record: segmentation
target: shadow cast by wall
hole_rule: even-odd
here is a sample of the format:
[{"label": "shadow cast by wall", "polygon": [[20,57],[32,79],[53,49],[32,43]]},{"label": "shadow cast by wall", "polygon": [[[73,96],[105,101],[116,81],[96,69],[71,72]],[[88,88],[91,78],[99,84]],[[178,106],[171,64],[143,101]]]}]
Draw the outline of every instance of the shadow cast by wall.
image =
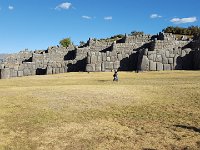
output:
[{"label": "shadow cast by wall", "polygon": [[135,53],[134,53],[125,58],[120,61],[120,66],[118,70],[121,71],[136,71],[137,70],[137,66],[139,53],[137,52]]},{"label": "shadow cast by wall", "polygon": [[172,125],[175,127],[189,130],[199,133],[200,133],[200,128],[197,128],[193,126],[179,125]]},{"label": "shadow cast by wall", "polygon": [[28,58],[30,59],[24,59],[26,60],[22,61],[22,63],[27,62],[32,62],[33,61],[33,57]]},{"label": "shadow cast by wall", "polygon": [[78,61],[74,64],[68,64],[67,67],[68,67],[67,72],[81,72],[79,71],[84,72],[86,71],[87,59],[88,58],[84,58],[84,59]]},{"label": "shadow cast by wall", "polygon": [[103,53],[101,52],[106,53],[108,51],[112,52],[110,51],[112,51],[112,46],[109,47],[98,52],[100,52]]},{"label": "shadow cast by wall", "polygon": [[46,69],[38,68],[36,70],[36,75],[47,75],[47,69],[45,68]]},{"label": "shadow cast by wall", "polygon": [[69,51],[64,57],[64,61],[69,60],[74,60],[76,56],[76,50],[71,50],[73,51]]},{"label": "shadow cast by wall", "polygon": [[190,51],[188,55],[187,53],[184,57],[178,56],[180,57],[177,57],[176,61],[176,65],[174,69],[177,70],[192,70],[196,69],[194,67],[194,57],[195,51]]},{"label": "shadow cast by wall", "polygon": [[134,71],[139,72],[141,69],[141,67],[143,56],[145,49],[146,49],[150,48],[150,44],[148,43],[145,44],[140,47],[136,49],[133,50],[136,52],[128,56],[130,57],[126,58],[125,58],[120,61],[120,66],[119,70],[122,71]]}]

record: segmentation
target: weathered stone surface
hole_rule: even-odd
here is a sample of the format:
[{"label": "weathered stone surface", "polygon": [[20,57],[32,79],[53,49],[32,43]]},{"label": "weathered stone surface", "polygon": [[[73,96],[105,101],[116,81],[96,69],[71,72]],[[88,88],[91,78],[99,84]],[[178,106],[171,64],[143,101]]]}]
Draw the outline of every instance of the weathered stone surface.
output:
[{"label": "weathered stone surface", "polygon": [[157,61],[155,62],[162,62],[162,55],[157,55],[155,60]]},{"label": "weathered stone surface", "polygon": [[68,67],[66,66],[65,65],[64,70],[65,73],[68,72]]},{"label": "weathered stone surface", "polygon": [[189,54],[192,50],[191,48],[187,48],[183,50],[187,53],[185,54]]},{"label": "weathered stone surface", "polygon": [[107,60],[107,56],[105,55],[102,56],[102,61],[106,62],[105,61]]},{"label": "weathered stone surface", "polygon": [[117,55],[116,51],[112,51],[111,54],[111,56],[117,56]]},{"label": "weathered stone surface", "polygon": [[171,70],[171,65],[169,64],[164,64],[164,70]]},{"label": "weathered stone surface", "polygon": [[60,73],[64,73],[64,71],[65,73],[64,68],[60,68],[59,71]]},{"label": "weathered stone surface", "polygon": [[24,76],[23,71],[17,71],[18,77],[20,77]]},{"label": "weathered stone surface", "polygon": [[31,74],[31,73],[30,69],[26,68],[23,70],[24,74],[23,72],[24,76],[30,76]]},{"label": "weathered stone surface", "polygon": [[170,54],[168,50],[167,49],[165,56],[168,58]]},{"label": "weathered stone surface", "polygon": [[118,59],[114,56],[111,56],[111,61],[113,62],[117,60]]},{"label": "weathered stone surface", "polygon": [[168,64],[168,59],[165,57],[162,58],[162,63],[164,64]]},{"label": "weathered stone surface", "polygon": [[[140,67],[141,71],[149,71],[149,58],[148,60],[147,56],[143,56],[141,64],[141,69]],[[139,66],[138,67],[139,69]]]},{"label": "weathered stone surface", "polygon": [[55,74],[59,74],[60,72],[60,68],[55,68]]},{"label": "weathered stone surface", "polygon": [[111,61],[111,58],[109,57],[108,56],[106,60],[108,61]]},{"label": "weathered stone surface", "polygon": [[114,61],[114,69],[116,69],[120,68],[120,61],[116,61],[115,63]]},{"label": "weathered stone surface", "polygon": [[10,69],[10,77],[17,77],[17,71],[13,69]]},{"label": "weathered stone surface", "polygon": [[105,69],[107,69],[112,70],[113,68],[113,62],[105,62]]},{"label": "weathered stone surface", "polygon": [[151,60],[148,62],[150,63],[149,68],[150,71],[156,71],[156,62],[154,62]]},{"label": "weathered stone surface", "polygon": [[158,61],[156,67],[157,65],[157,71],[163,71],[163,64],[159,62]]},{"label": "weathered stone surface", "polygon": [[100,55],[98,56],[97,57],[97,62],[102,62],[102,56]]},{"label": "weathered stone surface", "polygon": [[4,66],[4,64],[0,64],[0,69],[4,69],[5,64]]},{"label": "weathered stone surface", "polygon": [[1,74],[1,79],[6,79],[10,78],[10,69],[9,68],[5,68],[0,70],[1,71],[0,74],[1,72],[0,76]]},{"label": "weathered stone surface", "polygon": [[87,64],[86,69],[87,72],[94,72],[95,70],[95,64]]},{"label": "weathered stone surface", "polygon": [[173,64],[173,58],[168,58],[168,60],[169,64]]},{"label": "weathered stone surface", "polygon": [[144,55],[147,56],[148,54],[148,49],[145,49],[144,51]]},{"label": "weathered stone surface", "polygon": [[97,63],[95,66],[95,70],[96,72],[100,72],[101,70],[101,63]]},{"label": "weathered stone surface", "polygon": [[47,75],[52,74],[53,74],[53,69],[51,67],[47,67]]},{"label": "weathered stone surface", "polygon": [[57,63],[56,67],[59,68],[61,68],[61,63]]},{"label": "weathered stone surface", "polygon": [[187,54],[184,50],[180,51],[182,52],[181,55],[181,57],[183,57]]},{"label": "weathered stone surface", "polygon": [[122,54],[118,54],[118,59],[120,62],[123,58],[122,59]]},{"label": "weathered stone surface", "polygon": [[91,57],[91,64],[95,64],[97,61],[97,56],[93,55]]},{"label": "weathered stone surface", "polygon": [[32,76],[35,75],[36,75],[36,70],[35,69],[31,69],[30,71]]}]

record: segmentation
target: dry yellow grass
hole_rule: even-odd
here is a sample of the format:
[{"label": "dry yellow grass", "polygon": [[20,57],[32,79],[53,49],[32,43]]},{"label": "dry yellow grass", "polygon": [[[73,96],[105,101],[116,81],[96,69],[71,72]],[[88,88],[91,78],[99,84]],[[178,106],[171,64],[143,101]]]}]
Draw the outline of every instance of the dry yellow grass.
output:
[{"label": "dry yellow grass", "polygon": [[200,149],[200,71],[176,71],[169,72],[128,73],[122,72],[119,73],[119,82],[112,82],[112,73],[69,73],[57,75],[24,77],[5,80],[0,80],[0,149],[11,149],[24,150],[33,149],[42,150],[46,149],[51,150],[78,149],[95,149],[99,150],[110,149],[128,149],[141,150],[150,149],[165,150]]}]

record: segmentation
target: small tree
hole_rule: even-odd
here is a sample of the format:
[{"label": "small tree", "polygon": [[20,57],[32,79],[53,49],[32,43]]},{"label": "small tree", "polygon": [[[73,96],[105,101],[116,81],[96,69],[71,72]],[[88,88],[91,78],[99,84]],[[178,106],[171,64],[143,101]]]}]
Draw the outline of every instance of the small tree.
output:
[{"label": "small tree", "polygon": [[65,38],[63,39],[58,43],[64,47],[68,47],[71,43],[71,39],[69,38]]}]

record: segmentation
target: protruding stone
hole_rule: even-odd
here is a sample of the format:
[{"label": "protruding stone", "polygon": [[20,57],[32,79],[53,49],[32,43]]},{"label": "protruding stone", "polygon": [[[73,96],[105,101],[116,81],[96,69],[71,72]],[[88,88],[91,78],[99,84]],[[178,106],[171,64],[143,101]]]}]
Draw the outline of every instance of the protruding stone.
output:
[{"label": "protruding stone", "polygon": [[159,62],[157,62],[157,71],[163,71],[163,64]]},{"label": "protruding stone", "polygon": [[149,71],[149,58],[148,60],[147,56],[143,56],[141,64],[141,68],[140,66],[137,67],[141,69],[141,71]]},{"label": "protruding stone", "polygon": [[168,60],[169,64],[173,64],[173,58],[168,58]]},{"label": "protruding stone", "polygon": [[17,71],[17,73],[18,75],[16,76],[20,77],[24,76],[23,73],[23,71]]},{"label": "protruding stone", "polygon": [[95,64],[87,64],[86,69],[87,72],[94,72],[95,70]]},{"label": "protruding stone", "polygon": [[152,71],[156,71],[156,62],[154,62],[151,60],[148,62],[150,63],[149,70]]},{"label": "protruding stone", "polygon": [[164,64],[164,70],[171,70],[171,65],[169,64]]},{"label": "protruding stone", "polygon": [[8,68],[3,68],[5,69],[1,69],[0,71],[1,75],[0,73],[1,76],[1,79],[6,79],[10,78],[10,69]]},{"label": "protruding stone", "polygon": [[101,63],[97,63],[95,66],[95,70],[96,72],[100,72],[101,70]]},{"label": "protruding stone", "polygon": [[47,67],[47,75],[52,74],[53,74],[53,69],[51,67]]}]

